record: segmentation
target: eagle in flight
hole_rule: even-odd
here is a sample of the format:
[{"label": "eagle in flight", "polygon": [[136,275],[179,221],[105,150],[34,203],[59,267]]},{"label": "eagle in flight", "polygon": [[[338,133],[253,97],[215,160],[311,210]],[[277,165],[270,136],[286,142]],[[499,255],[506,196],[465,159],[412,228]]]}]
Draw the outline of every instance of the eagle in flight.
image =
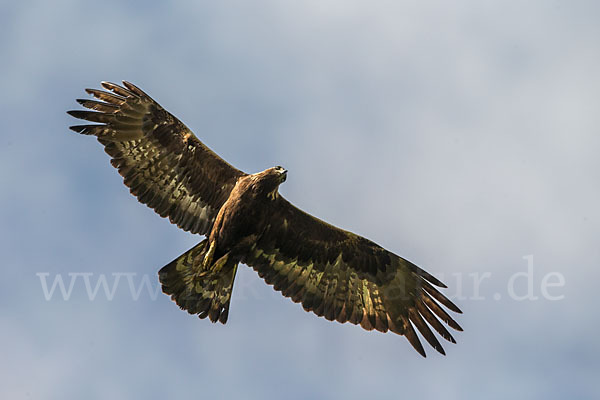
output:
[{"label": "eagle in flight", "polygon": [[456,330],[463,330],[444,308],[460,314],[460,309],[436,289],[446,285],[409,261],[360,236],[333,226],[295,207],[278,193],[278,186],[286,180],[287,171],[280,165],[254,174],[244,173],[226,162],[201,142],[184,124],[136,86],[124,81],[122,86],[107,82],[100,83],[107,90],[85,89],[95,99],[77,99],[78,103],[89,110],[67,111],[71,116],[94,123],[69,127],[76,132],[97,137],[133,195],[140,201],[185,231],[206,236],[204,240],[161,269],[158,274],[163,289],[182,309],[215,322],[226,323],[234,280],[239,262],[251,266],[266,282],[304,308],[331,321],[358,323],[366,330],[390,331],[404,336],[423,357],[425,352],[415,330],[438,352],[446,354],[431,327],[445,340],[456,343],[443,323]]}]

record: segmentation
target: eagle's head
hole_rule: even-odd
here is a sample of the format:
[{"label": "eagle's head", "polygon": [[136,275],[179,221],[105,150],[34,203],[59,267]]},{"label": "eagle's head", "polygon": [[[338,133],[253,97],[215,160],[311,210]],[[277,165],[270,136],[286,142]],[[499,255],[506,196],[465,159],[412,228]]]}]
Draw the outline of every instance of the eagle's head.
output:
[{"label": "eagle's head", "polygon": [[287,177],[287,170],[281,166],[277,166],[272,168],[269,170],[273,170],[274,175],[279,179],[279,184],[284,183]]},{"label": "eagle's head", "polygon": [[275,166],[277,167],[270,168],[254,175],[254,184],[255,188],[259,190],[259,192],[265,193],[269,198],[274,199],[277,197],[278,193],[277,194],[279,185],[285,181],[287,176],[287,170],[280,166]]}]

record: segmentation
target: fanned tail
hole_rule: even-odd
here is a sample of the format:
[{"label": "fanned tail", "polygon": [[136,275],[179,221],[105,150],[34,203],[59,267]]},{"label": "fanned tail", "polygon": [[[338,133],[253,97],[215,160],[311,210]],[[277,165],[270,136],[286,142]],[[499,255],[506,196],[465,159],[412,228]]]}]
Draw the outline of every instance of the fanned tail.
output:
[{"label": "fanned tail", "polygon": [[228,317],[232,289],[237,268],[237,262],[229,259],[227,255],[217,260],[206,268],[202,267],[205,256],[209,250],[209,241],[206,239],[164,267],[159,272],[159,279],[161,283],[163,292],[171,296],[178,306],[192,314],[197,314],[202,319],[208,316],[212,323],[218,321],[225,324]]}]

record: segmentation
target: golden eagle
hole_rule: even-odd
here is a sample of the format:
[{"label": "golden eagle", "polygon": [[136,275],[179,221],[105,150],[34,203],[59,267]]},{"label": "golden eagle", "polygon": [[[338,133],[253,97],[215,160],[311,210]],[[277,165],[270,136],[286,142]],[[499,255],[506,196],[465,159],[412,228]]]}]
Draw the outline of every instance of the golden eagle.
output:
[{"label": "golden eagle", "polygon": [[106,82],[100,84],[107,90],[85,89],[98,100],[78,99],[78,103],[89,110],[67,111],[71,116],[96,123],[69,127],[76,132],[97,137],[134,196],[183,230],[208,237],[160,270],[159,277],[163,290],[183,309],[200,317],[223,323],[227,321],[232,288],[239,262],[251,266],[269,284],[293,301],[302,303],[303,308],[329,320],[359,324],[366,330],[390,331],[404,336],[421,355],[425,356],[425,351],[415,331],[415,327],[433,348],[445,354],[430,326],[449,342],[456,342],[441,321],[458,331],[463,330],[441,306],[460,314],[460,309],[433,286],[446,287],[443,283],[422,269],[365,238],[331,225],[295,207],[278,193],[278,186],[286,180],[287,171],[279,166],[254,174],[247,174],[233,167],[208,148],[181,122],[135,85],[124,81],[122,86]]}]

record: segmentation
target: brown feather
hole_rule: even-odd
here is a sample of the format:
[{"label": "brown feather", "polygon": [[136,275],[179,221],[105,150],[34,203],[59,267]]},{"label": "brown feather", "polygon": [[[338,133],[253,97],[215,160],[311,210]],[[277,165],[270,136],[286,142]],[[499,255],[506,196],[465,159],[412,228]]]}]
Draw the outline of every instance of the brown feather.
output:
[{"label": "brown feather", "polygon": [[100,83],[104,88],[113,91],[114,93],[123,97],[135,97],[135,94],[131,91],[124,88],[116,84],[104,81]]},{"label": "brown feather", "polygon": [[87,93],[92,95],[97,98],[111,104],[118,105],[125,103],[126,99],[126,98],[109,93],[101,90],[93,89],[84,89]]},{"label": "brown feather", "polygon": [[445,356],[445,351],[429,327],[423,319],[416,309],[412,308],[409,312],[409,316],[410,320],[423,336],[432,347]]},{"label": "brown feather", "polygon": [[457,313],[462,313],[462,311],[452,302],[438,291],[432,286],[426,282],[422,282],[422,286],[432,297],[438,301],[443,305],[449,309]]},{"label": "brown feather", "polygon": [[76,101],[84,107],[90,109],[97,111],[109,113],[113,113],[119,110],[118,106],[104,102],[97,101],[88,99],[76,99]]},{"label": "brown feather", "polygon": [[402,321],[404,334],[415,350],[424,357],[426,357],[425,351],[412,325],[405,317]]},{"label": "brown feather", "polygon": [[422,298],[423,302],[443,321],[447,324],[454,329],[458,331],[463,331],[462,327],[453,319],[449,315],[449,314],[442,309],[435,301],[425,294]]},{"label": "brown feather", "polygon": [[453,343],[457,343],[453,337],[449,332],[440,322],[431,311],[422,301],[419,300],[416,302],[417,308],[420,313],[431,326],[445,339]]}]

